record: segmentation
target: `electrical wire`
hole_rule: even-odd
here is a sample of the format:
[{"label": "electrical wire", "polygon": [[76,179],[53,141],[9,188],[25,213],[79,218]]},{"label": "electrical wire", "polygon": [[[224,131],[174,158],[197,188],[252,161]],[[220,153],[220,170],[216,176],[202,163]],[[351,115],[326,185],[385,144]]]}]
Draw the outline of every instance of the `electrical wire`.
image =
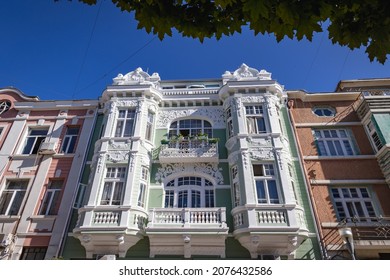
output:
[{"label": "electrical wire", "polygon": [[76,81],[72,96],[72,100],[73,99],[76,93],[76,90],[79,84],[80,78],[83,71],[86,59],[87,56],[89,51],[92,39],[96,28],[96,24],[101,10],[102,4],[104,1],[105,0],[101,1],[99,6],[98,9],[90,35],[87,46],[85,50],[83,58]]}]

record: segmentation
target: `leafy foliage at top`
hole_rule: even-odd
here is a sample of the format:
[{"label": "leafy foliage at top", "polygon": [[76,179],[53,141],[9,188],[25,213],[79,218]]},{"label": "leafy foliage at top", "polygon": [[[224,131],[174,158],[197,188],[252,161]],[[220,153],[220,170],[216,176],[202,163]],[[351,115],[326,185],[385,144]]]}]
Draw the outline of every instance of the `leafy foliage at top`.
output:
[{"label": "leafy foliage at top", "polygon": [[[115,5],[123,11],[134,12],[135,18],[138,22],[138,28],[157,35],[161,40],[167,35],[172,36],[172,29],[175,29],[184,36],[198,39],[202,41],[206,38],[214,37],[219,39],[223,36],[228,36],[241,31],[243,26],[247,25],[257,34],[274,34],[278,42],[285,37],[312,40],[314,32],[323,32],[323,23],[329,20],[330,24],[328,25],[329,39],[333,42],[353,49],[364,46],[370,60],[377,60],[381,63],[385,62],[390,51],[390,1],[386,0],[260,0],[132,0],[111,0]],[[88,4],[96,4],[97,0],[78,0]]]}]

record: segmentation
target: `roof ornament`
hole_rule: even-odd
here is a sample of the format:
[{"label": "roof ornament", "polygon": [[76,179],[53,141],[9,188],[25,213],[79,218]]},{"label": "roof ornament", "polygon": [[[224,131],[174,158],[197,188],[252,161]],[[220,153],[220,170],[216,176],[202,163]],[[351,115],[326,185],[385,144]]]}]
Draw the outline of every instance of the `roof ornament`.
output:
[{"label": "roof ornament", "polygon": [[243,63],[240,67],[233,72],[227,71],[222,75],[222,77],[225,84],[228,81],[240,81],[259,80],[271,80],[271,73],[270,73],[265,70],[258,71],[257,69],[253,68],[250,67]]},{"label": "roof ornament", "polygon": [[159,75],[158,73],[154,73],[150,75],[141,68],[139,67],[134,70],[135,71],[130,72],[125,75],[121,74],[118,74],[113,80],[113,85],[152,85],[156,87],[158,86],[160,80],[161,80]]}]

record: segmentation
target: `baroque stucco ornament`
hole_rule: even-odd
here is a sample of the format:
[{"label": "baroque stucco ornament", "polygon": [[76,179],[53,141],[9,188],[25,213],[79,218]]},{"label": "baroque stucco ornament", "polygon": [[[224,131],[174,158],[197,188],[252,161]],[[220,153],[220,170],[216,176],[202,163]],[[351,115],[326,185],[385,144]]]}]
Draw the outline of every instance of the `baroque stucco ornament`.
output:
[{"label": "baroque stucco ornament", "polygon": [[188,109],[166,110],[160,110],[158,114],[157,123],[157,128],[168,128],[168,125],[173,121],[180,118],[191,117],[204,117],[211,120],[213,124],[213,128],[226,128],[223,109],[217,108],[198,108],[196,109]]},{"label": "baroque stucco ornament", "polygon": [[107,157],[107,161],[114,162],[114,163],[127,161],[129,158],[129,152],[123,151],[111,151],[105,156]]},{"label": "baroque stucco ornament", "polygon": [[154,73],[150,75],[146,72],[142,70],[143,69],[139,67],[133,71],[126,74],[126,75],[121,74],[117,74],[119,75],[113,79],[113,85],[138,85],[136,84],[143,85],[151,85],[155,87],[159,86],[160,77],[158,73]]},{"label": "baroque stucco ornament", "polygon": [[265,70],[258,71],[257,69],[253,68],[250,67],[245,64],[242,64],[239,68],[232,73],[230,71],[226,71],[222,76],[222,77],[225,82],[229,80],[271,80],[271,73],[270,73]]},{"label": "baroque stucco ornament", "polygon": [[203,173],[212,176],[215,180],[216,183],[220,185],[223,184],[223,176],[221,172],[221,168],[218,168],[218,164],[201,163],[191,164],[175,163],[173,164],[162,164],[162,167],[158,168],[158,170],[155,176],[155,180],[159,182],[163,182],[168,176],[173,175],[179,175],[184,173],[191,174],[197,174],[201,175]]}]

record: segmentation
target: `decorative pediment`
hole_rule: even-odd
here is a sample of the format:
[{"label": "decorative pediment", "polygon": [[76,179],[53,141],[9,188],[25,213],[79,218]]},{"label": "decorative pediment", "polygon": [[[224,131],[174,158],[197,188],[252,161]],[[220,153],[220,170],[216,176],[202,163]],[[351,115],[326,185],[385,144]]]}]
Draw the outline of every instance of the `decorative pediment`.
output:
[{"label": "decorative pediment", "polygon": [[117,74],[119,75],[113,79],[113,85],[143,85],[147,84],[155,86],[157,86],[160,80],[160,77],[158,73],[154,73],[151,75],[144,71],[139,67],[133,71],[126,74],[126,75],[121,74]]},{"label": "decorative pediment", "polygon": [[242,64],[239,68],[232,73],[230,71],[226,71],[222,76],[222,77],[224,81],[225,82],[229,80],[233,80],[237,81],[244,80],[271,80],[271,73],[270,73],[265,70],[258,71],[257,69],[253,68],[250,67],[245,64]]}]

